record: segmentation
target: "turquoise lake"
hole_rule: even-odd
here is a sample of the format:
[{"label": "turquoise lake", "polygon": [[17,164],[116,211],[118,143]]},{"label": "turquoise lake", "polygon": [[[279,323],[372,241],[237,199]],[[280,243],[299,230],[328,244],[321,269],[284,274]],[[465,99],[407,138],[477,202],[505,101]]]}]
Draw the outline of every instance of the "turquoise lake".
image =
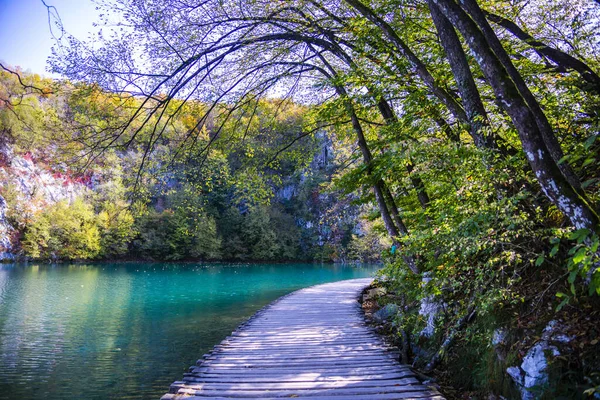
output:
[{"label": "turquoise lake", "polygon": [[377,266],[351,266],[307,264],[186,264],[123,263],[119,264],[61,265],[0,265],[0,399],[157,399],[168,390],[170,383],[181,378],[188,367],[260,308],[279,297],[294,290],[316,284],[355,278],[374,276]]}]

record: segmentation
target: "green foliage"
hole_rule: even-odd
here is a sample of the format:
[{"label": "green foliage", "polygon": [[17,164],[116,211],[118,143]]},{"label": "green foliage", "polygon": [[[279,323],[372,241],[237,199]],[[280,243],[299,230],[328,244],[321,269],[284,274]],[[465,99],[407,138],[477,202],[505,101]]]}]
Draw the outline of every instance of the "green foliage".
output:
[{"label": "green foliage", "polygon": [[[113,148],[131,148],[129,172],[144,167],[151,174],[133,174],[145,189],[150,209],[137,219],[136,251],[151,258],[184,259],[198,254],[209,259],[219,247],[223,258],[271,260],[302,257],[344,260],[373,258],[386,234],[400,245],[398,253],[388,256],[382,273],[403,297],[405,312],[402,323],[415,336],[426,322],[418,313],[419,301],[430,297],[446,305],[432,341],[434,348],[475,304],[479,321],[507,313],[518,319],[525,307],[544,302],[546,293],[553,293],[550,310],[576,306],[582,297],[600,294],[597,205],[600,199],[599,88],[589,84],[600,69],[597,2],[586,0],[511,1],[487,0],[473,2],[521,26],[524,32],[561,53],[559,58],[542,53],[543,46],[517,36],[488,18],[515,69],[505,78],[506,61],[494,60],[493,32],[477,46],[478,28],[467,30],[472,21],[485,28],[466,2],[457,2],[470,16],[448,11],[455,2],[435,2],[461,35],[454,51],[444,47],[427,2],[410,0],[358,2],[374,11],[370,16],[353,2],[243,2],[241,7],[220,1],[208,2],[190,12],[186,2],[170,2],[147,10],[137,7],[121,17],[137,31],[87,46],[71,39],[53,59],[54,69],[79,80],[97,79],[68,100],[75,141],[90,149],[109,140]],[[324,127],[334,139],[342,168],[334,173],[334,201],[326,196],[317,179],[300,190],[299,201],[283,201],[279,208],[274,195],[288,177],[302,174],[315,155],[313,143],[298,143],[297,138]],[[502,370],[488,347],[490,329],[478,324],[460,336],[468,363],[474,365],[474,373],[460,383],[469,387],[502,391],[501,385],[484,385]],[[284,100],[259,100],[260,95],[284,89],[309,97],[310,107],[298,106]],[[130,90],[130,82],[143,82],[155,89],[137,113],[128,112],[141,106],[141,99],[110,93]],[[375,227],[360,238],[347,216],[360,206]],[[468,49],[465,75],[453,74],[461,66],[448,56],[462,48]],[[182,102],[178,95],[212,97],[219,92],[219,103]],[[582,191],[559,169],[561,163],[568,163],[582,182]],[[136,2],[113,0],[102,7],[129,10]],[[151,64],[164,80],[144,81]],[[462,80],[470,72],[475,91],[466,94]],[[119,75],[98,73],[116,65],[128,65]],[[385,220],[388,235],[377,218],[390,210],[396,221]],[[476,134],[487,136],[495,144],[483,150]],[[371,190],[384,187],[390,191],[376,199]],[[387,23],[397,36],[394,40],[380,28]],[[179,54],[191,54],[192,65],[179,61]],[[388,100],[395,115],[380,113]],[[27,98],[35,110],[41,110],[38,99]],[[290,148],[287,158],[280,158],[279,148]],[[48,115],[32,113],[32,124]],[[581,67],[560,61],[574,57]],[[150,53],[138,66],[131,60]],[[565,228],[582,223],[588,230]],[[106,235],[126,242],[125,235]],[[381,15],[386,23],[371,23]],[[269,42],[268,33],[280,33]],[[487,67],[499,64],[495,74]],[[210,43],[227,43],[216,48]]]},{"label": "green foliage", "polygon": [[[560,311],[573,297],[577,297],[581,290],[581,286],[576,284],[580,281],[586,282],[587,290],[587,295],[600,294],[600,272],[598,267],[600,264],[599,242],[598,235],[586,229],[580,229],[571,231],[562,229],[564,230],[555,230],[555,236],[549,241],[553,245],[549,253],[549,258],[564,258],[568,272],[568,276],[567,280],[569,288],[569,294],[558,292],[557,296],[561,301],[556,310]],[[563,252],[559,253],[561,249],[566,250],[566,258]]]},{"label": "green foliage", "polygon": [[[96,187],[91,200],[95,206],[97,214],[97,222],[99,227],[101,238],[101,250],[99,256],[105,259],[113,259],[126,256],[129,251],[129,245],[137,233],[134,227],[135,219],[133,214],[126,199],[126,189],[122,181],[121,174],[121,170],[117,164],[111,168],[107,167],[105,174],[106,181],[102,184]],[[115,160],[112,160],[112,164],[115,164]],[[111,161],[108,156],[107,161]]]},{"label": "green foliage", "polygon": [[381,232],[373,222],[364,221],[361,225],[362,234],[358,235],[352,232],[344,251],[344,259],[350,262],[365,263],[369,263],[378,262],[381,258],[381,254],[390,247],[391,243],[381,239]]},{"label": "green foliage", "polygon": [[134,237],[136,233],[134,229],[134,218],[130,211],[122,206],[116,205],[112,203],[108,203],[103,205],[103,210],[97,215],[101,239],[100,242],[101,250],[99,254],[102,258],[114,258],[126,256],[129,250],[129,244]]},{"label": "green foliage", "polygon": [[92,207],[81,199],[77,199],[70,205],[66,200],[56,203],[36,215],[34,221],[27,226],[22,244],[23,249],[27,256],[49,260],[67,259],[74,260],[94,259],[101,250],[100,241],[100,234]]},{"label": "green foliage", "polygon": [[223,238],[223,258],[233,260],[253,260],[274,261],[293,260],[299,257],[299,243],[300,231],[292,216],[283,212],[280,207],[257,206],[250,209],[247,213],[243,214],[236,208],[232,207],[227,210],[219,222],[219,230]]},{"label": "green foliage", "polygon": [[197,198],[190,192],[181,191],[173,193],[165,199],[167,208],[161,211],[151,209],[136,220],[137,230],[139,235],[134,242],[134,251],[141,256],[157,260],[169,260],[198,259],[211,260],[220,258],[220,240],[217,234],[215,220],[204,212],[201,198]]},{"label": "green foliage", "polygon": [[[36,168],[62,179],[64,184],[81,183],[91,188],[80,201],[91,211],[89,222],[97,232],[99,248],[86,254],[69,251],[59,252],[57,242],[77,241],[71,229],[60,235],[50,227],[49,218],[54,218],[52,202],[41,189],[26,194],[14,183],[9,160],[0,160],[8,168],[1,173],[8,183],[2,185],[1,192],[8,203],[7,221],[23,238],[26,231],[28,240],[23,242],[24,255],[35,258],[72,259],[113,259],[137,257],[165,260],[199,259],[262,260],[268,261],[320,259],[324,261],[347,259],[346,252],[352,221],[346,221],[339,227],[332,213],[320,224],[321,213],[336,202],[333,196],[325,203],[315,202],[315,195],[321,191],[320,185],[330,179],[331,169],[310,165],[326,138],[323,131],[294,141],[305,130],[314,130],[317,118],[308,108],[285,100],[258,100],[243,107],[231,109],[225,104],[218,104],[211,116],[214,127],[197,127],[197,117],[208,109],[203,103],[173,100],[167,111],[175,113],[171,123],[165,124],[152,116],[143,127],[144,115],[133,118],[129,127],[121,131],[123,124],[129,121],[131,111],[142,103],[136,97],[115,95],[96,85],[58,83],[23,74],[27,84],[52,85],[53,92],[45,94],[19,86],[16,75],[1,72],[0,94],[14,101],[14,107],[0,110],[0,140],[9,144],[8,149],[30,160]],[[115,132],[113,145],[98,154],[93,151],[99,132]],[[374,259],[377,249],[367,255],[369,245],[355,238],[351,257]],[[285,186],[294,188],[293,198],[276,198],[275,194]],[[185,145],[190,131],[195,133],[196,146]],[[154,128],[161,131],[160,140],[152,140]],[[210,142],[216,131],[220,140]],[[55,247],[47,248],[47,240]]]}]

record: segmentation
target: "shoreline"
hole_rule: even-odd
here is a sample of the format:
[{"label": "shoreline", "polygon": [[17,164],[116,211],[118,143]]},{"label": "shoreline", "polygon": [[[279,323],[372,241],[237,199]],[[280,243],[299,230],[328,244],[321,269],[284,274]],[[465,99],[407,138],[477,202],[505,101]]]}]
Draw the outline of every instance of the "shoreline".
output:
[{"label": "shoreline", "polygon": [[139,264],[152,264],[183,265],[200,264],[210,266],[226,265],[231,266],[258,265],[256,264],[273,265],[287,265],[291,264],[302,265],[335,265],[353,267],[358,267],[368,265],[378,265],[383,266],[383,262],[346,263],[330,261],[287,261],[283,260],[277,261],[263,261],[259,260],[239,261],[229,261],[225,260],[213,261],[193,260],[175,261],[171,260],[165,261],[148,260],[140,259],[122,260],[71,261],[62,261],[52,262],[40,260],[10,261],[0,261],[0,266],[5,266],[16,265],[20,266],[35,265],[57,266],[76,265],[116,265]]}]

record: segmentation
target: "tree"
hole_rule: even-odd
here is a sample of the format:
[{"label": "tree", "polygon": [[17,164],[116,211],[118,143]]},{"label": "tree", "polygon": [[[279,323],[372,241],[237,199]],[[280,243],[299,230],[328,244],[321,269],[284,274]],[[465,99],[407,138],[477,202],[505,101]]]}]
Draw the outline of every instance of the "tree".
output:
[{"label": "tree", "polygon": [[28,256],[50,260],[82,260],[95,258],[100,252],[100,234],[92,207],[81,199],[77,199],[71,205],[66,201],[58,202],[36,216],[33,223],[29,224],[24,236],[23,249]]},{"label": "tree", "polygon": [[[143,98],[126,125],[155,123],[146,142],[147,153],[164,134],[166,124],[181,110],[178,99],[204,98],[209,104],[190,129],[182,145],[195,145],[203,128],[215,122],[212,117],[221,104],[231,103],[200,152],[206,152],[219,140],[224,124],[235,116],[235,111],[253,104],[276,88],[292,96],[308,93],[313,82],[319,82],[320,92],[312,91],[311,103],[321,103],[334,94],[340,97],[362,153],[368,175],[372,174],[374,160],[363,132],[364,116],[358,114],[356,104],[367,115],[370,109],[379,109],[384,120],[394,127],[393,107],[407,118],[405,110],[414,110],[425,123],[443,130],[448,138],[461,146],[460,130],[466,126],[475,146],[483,149],[482,158],[488,160],[487,149],[512,157],[518,155],[506,149],[499,135],[492,135],[491,123],[497,123],[509,138],[511,128],[516,131],[526,159],[547,199],[567,216],[574,227],[598,231],[598,217],[595,205],[583,188],[578,177],[565,159],[561,145],[545,113],[475,1],[433,0],[402,11],[427,21],[437,29],[443,51],[428,32],[405,20],[403,24],[383,16],[395,7],[395,2],[366,2],[347,0],[340,4],[315,1],[292,1],[266,5],[260,2],[245,2],[243,10],[232,4],[205,2],[200,5],[149,1],[141,4],[124,0],[111,3],[115,12],[126,12],[129,29],[115,40],[106,40],[104,47],[93,49],[76,40],[57,48],[53,64],[56,72],[62,72],[73,78],[97,82],[105,89]],[[408,231],[395,204],[396,200],[384,181],[374,178],[375,199],[392,237]],[[128,133],[122,127],[112,135],[127,145],[140,133],[137,128],[128,140],[121,137]],[[149,49],[143,62],[136,64],[131,62],[139,46]],[[450,86],[441,83],[448,67],[453,79]],[[478,66],[476,70],[463,48],[465,42]],[[441,63],[425,62],[430,49]],[[385,97],[397,100],[399,105],[384,107]],[[412,160],[407,166],[409,176],[414,177]],[[422,193],[424,185],[416,182],[417,193]],[[185,35],[172,31],[171,26],[178,26]],[[417,107],[424,105],[427,112],[423,114]]]}]

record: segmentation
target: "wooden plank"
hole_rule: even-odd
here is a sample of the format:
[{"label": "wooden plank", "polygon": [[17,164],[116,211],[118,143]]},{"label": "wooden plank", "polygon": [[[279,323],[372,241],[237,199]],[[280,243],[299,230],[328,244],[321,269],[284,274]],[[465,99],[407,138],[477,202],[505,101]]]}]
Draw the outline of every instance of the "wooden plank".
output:
[{"label": "wooden plank", "polygon": [[237,390],[267,390],[296,389],[300,390],[305,389],[324,389],[341,388],[350,386],[355,387],[383,387],[387,386],[420,385],[419,381],[414,377],[385,380],[361,380],[359,379],[352,381],[310,382],[285,382],[253,384],[249,383],[186,383],[182,381],[174,382],[171,386],[172,390],[175,389],[188,388],[198,390],[234,389]]},{"label": "wooden plank", "polygon": [[359,357],[366,356],[370,356],[382,354],[396,354],[393,350],[389,349],[373,348],[375,349],[361,350],[331,350],[325,349],[313,350],[310,352],[303,352],[297,349],[293,350],[288,349],[286,350],[270,351],[266,349],[245,350],[239,349],[236,351],[215,351],[211,353],[211,356],[218,355],[237,357],[251,357],[260,358],[275,355],[279,357],[300,357],[304,355],[308,356],[334,357],[349,356]]},{"label": "wooden plank", "polygon": [[253,376],[245,375],[241,376],[237,375],[209,375],[184,377],[183,381],[188,382],[210,382],[233,383],[245,382],[250,383],[263,383],[286,382],[328,382],[337,381],[341,382],[350,381],[354,381],[360,378],[371,380],[402,379],[415,376],[412,372],[398,372],[396,373],[386,373],[369,375],[353,376],[337,375],[325,376],[321,374],[312,374],[308,373],[302,374],[290,375],[286,377],[280,376],[275,379],[271,376]]},{"label": "wooden plank", "polygon": [[269,349],[270,351],[291,350],[297,351],[298,350],[304,352],[308,350],[338,350],[345,351],[352,350],[361,351],[359,350],[385,349],[390,347],[383,344],[372,343],[360,344],[350,344],[346,345],[342,344],[336,345],[318,344],[304,345],[300,345],[292,343],[288,344],[265,344],[258,343],[254,344],[243,344],[239,345],[231,344],[218,345],[213,348],[218,349],[225,352],[239,350],[252,350]]},{"label": "wooden plank", "polygon": [[426,392],[430,393],[431,391],[428,387],[420,385],[414,385],[412,386],[399,386],[377,387],[361,388],[347,387],[331,389],[321,389],[291,390],[287,389],[279,390],[232,390],[228,389],[210,390],[180,389],[177,394],[185,394],[193,396],[212,397],[222,396],[233,397],[253,398],[276,397],[302,397],[332,395],[338,396],[345,395],[370,395],[375,396],[380,394],[416,392]]},{"label": "wooden plank", "polygon": [[[431,400],[446,400],[435,391],[428,391],[426,392],[416,392],[394,393],[371,395],[345,395],[307,396],[306,398],[313,400],[397,400],[418,399],[422,400],[426,399]],[[173,394],[167,394],[160,399],[163,400],[206,400],[208,397],[198,396],[193,396]],[[233,397],[220,397],[210,396],[209,398],[213,400],[229,400]],[[282,397],[262,397],[263,400],[280,400]],[[241,399],[245,397],[237,397]]]},{"label": "wooden plank", "polygon": [[[280,363],[284,361],[288,363],[304,362],[309,361],[318,361],[320,360],[324,362],[330,361],[356,361],[356,357],[350,354],[338,356],[334,356],[307,354],[302,354],[294,356],[270,355],[265,355],[260,358],[257,358],[253,356],[242,356],[230,355],[217,354],[213,355],[209,355],[203,359],[197,361],[200,363],[207,361],[211,361],[238,362],[243,363],[247,362],[262,363],[262,362],[267,363],[276,362]],[[379,360],[394,361],[398,359],[398,354],[392,354],[377,352],[375,352],[371,355],[362,355],[360,358],[361,361],[370,361]]]},{"label": "wooden plank", "polygon": [[386,371],[393,372],[400,372],[410,370],[406,367],[391,364],[369,367],[341,366],[327,366],[323,367],[318,365],[311,365],[304,367],[282,365],[277,368],[267,368],[263,366],[239,367],[226,367],[220,366],[214,367],[210,366],[202,367],[195,367],[188,373],[193,374],[205,373],[203,374],[244,374],[248,373],[255,374],[276,374],[276,375],[308,372],[312,373],[331,374],[343,374],[358,375],[366,373],[374,373]]},{"label": "wooden plank", "polygon": [[291,362],[283,359],[267,362],[233,362],[225,360],[208,360],[203,363],[204,366],[223,368],[281,368],[282,364],[284,364],[289,367],[302,367],[306,368],[321,367],[349,366],[358,367],[368,367],[385,366],[390,364],[390,359],[379,359],[367,361],[361,360],[338,360],[333,358],[327,361],[321,360],[317,360],[307,361],[307,360]]},{"label": "wooden plank", "polygon": [[398,363],[398,352],[387,344],[371,329],[365,325],[361,310],[356,300],[361,290],[371,282],[368,278],[315,286],[284,296],[258,312],[218,345],[186,373],[182,381],[174,382],[164,400],[179,399],[224,399],[228,398],[267,399],[298,397],[312,399],[358,400],[413,399],[443,399],[437,392],[419,383],[414,374],[408,367]]}]

